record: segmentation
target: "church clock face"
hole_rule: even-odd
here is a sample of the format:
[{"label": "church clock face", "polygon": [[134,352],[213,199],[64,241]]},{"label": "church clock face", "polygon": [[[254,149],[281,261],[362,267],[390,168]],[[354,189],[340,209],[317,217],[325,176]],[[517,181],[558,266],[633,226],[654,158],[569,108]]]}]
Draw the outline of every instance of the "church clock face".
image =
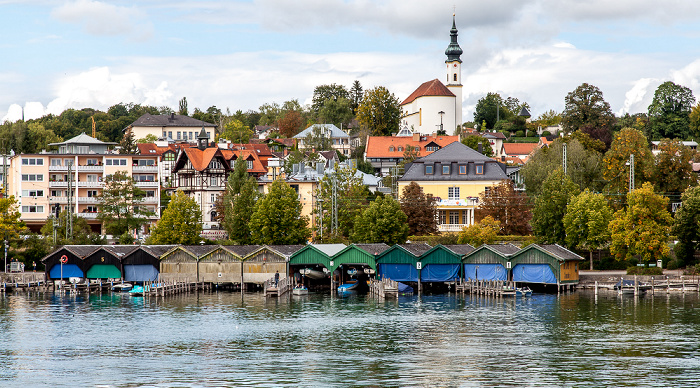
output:
[{"label": "church clock face", "polygon": [[457,66],[456,62],[453,66],[456,68]]}]

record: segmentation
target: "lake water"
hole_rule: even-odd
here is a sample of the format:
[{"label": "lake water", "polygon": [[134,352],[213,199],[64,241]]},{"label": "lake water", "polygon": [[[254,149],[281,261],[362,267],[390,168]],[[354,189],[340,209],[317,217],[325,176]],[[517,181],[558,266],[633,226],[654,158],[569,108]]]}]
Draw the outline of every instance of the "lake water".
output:
[{"label": "lake water", "polygon": [[607,386],[688,387],[700,386],[700,305],[697,293],[631,297],[608,293],[579,292],[559,295],[537,295],[524,299],[499,299],[462,295],[422,295],[382,301],[364,296],[341,298],[324,295],[266,299],[262,295],[221,292],[150,298],[113,294],[94,295],[14,294],[0,297],[0,385],[16,387],[245,387],[249,386],[390,387],[466,386],[597,387]]}]

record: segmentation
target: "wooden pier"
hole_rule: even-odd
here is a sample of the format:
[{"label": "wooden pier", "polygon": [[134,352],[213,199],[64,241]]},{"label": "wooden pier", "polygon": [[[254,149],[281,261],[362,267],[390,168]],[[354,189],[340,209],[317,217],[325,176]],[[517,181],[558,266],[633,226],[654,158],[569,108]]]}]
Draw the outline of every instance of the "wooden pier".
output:
[{"label": "wooden pier", "polygon": [[295,284],[294,278],[290,276],[291,277],[280,278],[276,285],[274,277],[265,281],[264,285],[264,296],[277,296],[279,297],[293,290]]},{"label": "wooden pier", "polygon": [[467,292],[471,294],[497,296],[515,296],[516,292],[515,283],[511,281],[481,280],[461,280],[456,283],[456,290],[463,293]]},{"label": "wooden pier", "polygon": [[393,297],[398,297],[398,282],[388,279],[376,280],[378,279],[370,279],[369,288],[369,294],[384,298],[388,296]]}]

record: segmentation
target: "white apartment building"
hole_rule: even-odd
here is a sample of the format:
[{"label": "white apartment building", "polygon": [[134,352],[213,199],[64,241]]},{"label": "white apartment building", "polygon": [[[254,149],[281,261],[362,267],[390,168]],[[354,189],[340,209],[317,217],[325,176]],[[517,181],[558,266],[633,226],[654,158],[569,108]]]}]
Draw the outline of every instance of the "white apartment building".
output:
[{"label": "white apartment building", "polygon": [[97,218],[100,208],[98,199],[103,191],[105,177],[123,170],[137,181],[136,185],[147,193],[142,205],[156,214],[151,218],[154,223],[159,218],[160,184],[158,156],[116,154],[108,149],[116,143],[108,143],[92,138],[84,133],[65,142],[50,144],[59,148],[56,153],[22,154],[13,156],[10,160],[8,180],[9,195],[14,195],[18,202],[22,220],[33,231],[38,231],[51,215],[69,208],[69,192],[71,196],[71,209],[78,216],[86,219],[95,232],[102,232],[100,222]]}]

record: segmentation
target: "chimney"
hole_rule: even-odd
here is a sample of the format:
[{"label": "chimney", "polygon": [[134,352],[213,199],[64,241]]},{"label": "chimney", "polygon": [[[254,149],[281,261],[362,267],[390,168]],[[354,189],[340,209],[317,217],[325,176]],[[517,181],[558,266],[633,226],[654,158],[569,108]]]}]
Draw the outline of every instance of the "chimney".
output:
[{"label": "chimney", "polygon": [[437,137],[437,132],[433,132],[432,135],[432,137]]},{"label": "chimney", "polygon": [[420,141],[420,133],[418,132],[414,132],[413,135],[413,141],[416,142]]}]

